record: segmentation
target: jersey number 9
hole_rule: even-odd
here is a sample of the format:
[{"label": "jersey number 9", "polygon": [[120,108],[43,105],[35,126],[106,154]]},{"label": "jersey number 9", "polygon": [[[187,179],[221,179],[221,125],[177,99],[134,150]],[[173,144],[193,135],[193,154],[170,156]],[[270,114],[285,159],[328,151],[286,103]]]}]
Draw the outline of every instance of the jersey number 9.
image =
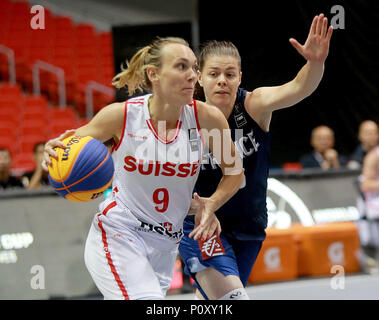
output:
[{"label": "jersey number 9", "polygon": [[168,207],[169,199],[169,194],[167,189],[165,188],[159,188],[155,190],[153,194],[153,200],[156,205],[155,208],[159,213],[162,213],[166,211]]}]

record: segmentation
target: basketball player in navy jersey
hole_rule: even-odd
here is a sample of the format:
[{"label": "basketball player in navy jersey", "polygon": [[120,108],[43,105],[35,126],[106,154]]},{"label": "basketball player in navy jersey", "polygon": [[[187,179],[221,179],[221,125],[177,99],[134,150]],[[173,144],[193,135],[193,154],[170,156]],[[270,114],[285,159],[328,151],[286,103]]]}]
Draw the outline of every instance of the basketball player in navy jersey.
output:
[{"label": "basketball player in navy jersey", "polygon": [[[244,289],[252,268],[266,235],[267,219],[266,197],[269,168],[269,127],[273,111],[294,105],[308,96],[316,89],[322,78],[324,70],[324,63],[327,57],[333,28],[328,25],[327,18],[321,14],[314,17],[308,36],[304,45],[291,38],[290,43],[307,61],[293,80],[280,86],[258,88],[251,92],[239,88],[241,81],[241,64],[239,52],[232,43],[212,41],[203,46],[199,59],[199,84],[203,89],[207,103],[217,106],[228,120],[236,148],[242,157],[246,180],[237,193],[216,212],[222,231],[220,237],[215,235],[206,241],[195,241],[189,234],[195,225],[193,216],[189,215],[185,221],[184,235],[179,248],[185,267],[185,272],[195,279],[197,288],[196,295],[198,299],[218,299],[222,300],[249,299]],[[192,202],[192,211],[207,205],[206,200],[214,191],[221,179],[221,171],[212,154],[208,153],[207,158],[203,160],[203,166],[195,188],[194,198]]]}]

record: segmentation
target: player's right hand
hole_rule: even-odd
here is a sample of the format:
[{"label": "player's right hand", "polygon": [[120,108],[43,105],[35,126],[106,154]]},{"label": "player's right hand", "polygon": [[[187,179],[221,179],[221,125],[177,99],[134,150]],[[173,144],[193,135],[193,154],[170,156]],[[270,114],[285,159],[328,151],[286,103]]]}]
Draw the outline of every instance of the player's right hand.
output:
[{"label": "player's right hand", "polygon": [[197,207],[195,217],[195,223],[193,231],[189,235],[190,239],[192,236],[194,240],[202,239],[204,241],[211,237],[211,236],[215,234],[219,236],[221,232],[221,226],[219,221],[217,217],[214,212],[210,209],[212,200],[208,198],[201,197],[196,193],[194,193],[193,198],[194,201],[197,202],[197,205],[191,204]]},{"label": "player's right hand", "polygon": [[67,130],[62,134],[58,137],[50,140],[46,143],[44,147],[44,151],[42,163],[42,168],[46,171],[48,171],[48,167],[51,163],[51,161],[50,157],[56,158],[57,160],[58,156],[54,149],[58,147],[61,148],[65,149],[66,147],[62,140],[74,134],[76,130],[77,129],[69,129],[71,130]]}]

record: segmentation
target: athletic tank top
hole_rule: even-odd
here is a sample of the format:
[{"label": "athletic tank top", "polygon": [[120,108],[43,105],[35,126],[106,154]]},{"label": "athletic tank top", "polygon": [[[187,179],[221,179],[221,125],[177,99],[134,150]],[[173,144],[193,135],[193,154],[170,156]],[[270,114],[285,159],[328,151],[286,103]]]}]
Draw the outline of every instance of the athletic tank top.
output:
[{"label": "athletic tank top", "polygon": [[[178,241],[183,234],[182,229],[183,221],[189,209],[194,186],[200,170],[200,162],[203,150],[203,143],[199,131],[195,99],[191,105],[184,105],[177,123],[175,134],[170,140],[164,140],[159,136],[151,120],[148,107],[149,95],[151,94],[127,100],[125,104],[124,125],[123,131],[118,145],[114,147],[112,155],[115,168],[112,197],[116,202],[128,208],[126,213],[130,222],[141,231],[154,233]],[[125,221],[124,217],[113,217],[119,221]]]},{"label": "athletic tank top", "polygon": [[[231,135],[235,145],[236,149],[242,157],[245,177],[245,182],[234,196],[216,212],[216,214],[221,224],[222,232],[227,235],[236,239],[245,240],[265,240],[265,229],[267,226],[267,209],[266,205],[267,187],[267,181],[269,170],[270,138],[268,132],[264,132],[245,110],[244,104],[246,96],[246,90],[239,88],[237,94],[235,105],[233,110],[228,120],[231,131]],[[211,196],[216,189],[222,176],[222,170],[217,164],[212,154],[208,152],[204,154],[201,171],[195,189],[200,196],[207,197]],[[193,221],[193,217],[187,217],[188,221]]]}]

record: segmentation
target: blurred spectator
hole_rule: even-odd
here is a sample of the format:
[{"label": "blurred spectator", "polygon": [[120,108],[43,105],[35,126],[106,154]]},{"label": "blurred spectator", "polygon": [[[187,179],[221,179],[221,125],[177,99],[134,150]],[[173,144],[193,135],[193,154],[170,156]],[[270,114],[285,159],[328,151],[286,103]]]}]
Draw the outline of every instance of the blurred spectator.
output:
[{"label": "blurred spectator", "polygon": [[361,215],[361,219],[359,222],[360,238],[363,250],[366,257],[366,266],[369,272],[375,269],[375,272],[379,272],[379,267],[378,263],[379,259],[378,253],[379,243],[379,145],[367,153],[364,159],[362,173],[360,177],[360,188],[364,206],[358,206]]},{"label": "blurred spectator", "polygon": [[44,142],[39,142],[35,144],[33,151],[33,157],[36,164],[35,170],[24,174],[23,179],[24,186],[28,189],[30,189],[41,188],[42,186],[49,185],[48,172],[42,169],[42,164],[44,148]]},{"label": "blurred spectator", "polygon": [[0,190],[2,189],[6,189],[16,187],[23,187],[23,185],[22,181],[17,178],[12,176],[10,170],[12,163],[12,159],[10,151],[8,149],[0,147]]},{"label": "blurred spectator", "polygon": [[356,148],[354,152],[350,157],[349,161],[347,165],[349,169],[357,169],[361,168],[363,164],[363,160],[366,154],[373,148],[379,144],[379,127],[374,121],[370,120],[366,120],[361,123],[359,127],[358,138],[360,144]]},{"label": "blurred spectator", "polygon": [[322,168],[323,170],[327,170],[333,168],[339,168],[346,165],[346,158],[338,154],[338,153],[334,148],[335,139],[333,130],[325,125],[321,125],[313,129],[311,135],[311,139],[310,143],[314,150],[309,153],[304,155],[300,158],[300,162],[303,168]]}]

